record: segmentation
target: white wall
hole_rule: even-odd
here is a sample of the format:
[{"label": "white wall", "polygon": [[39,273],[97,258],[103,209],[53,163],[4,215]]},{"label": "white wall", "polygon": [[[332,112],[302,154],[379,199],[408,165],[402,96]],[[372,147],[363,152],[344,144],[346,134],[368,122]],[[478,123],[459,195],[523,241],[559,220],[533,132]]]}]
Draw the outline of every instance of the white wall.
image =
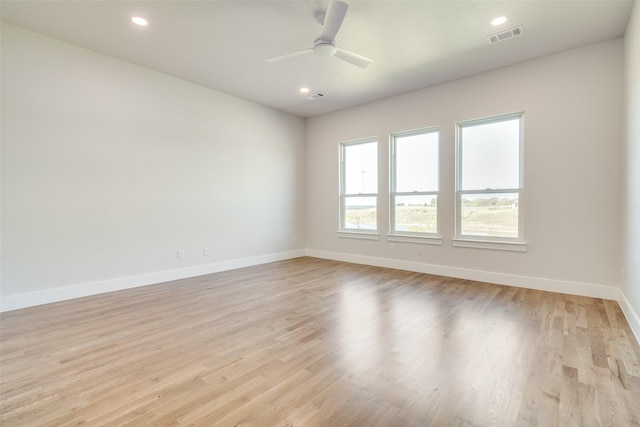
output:
[{"label": "white wall", "polygon": [[[444,84],[308,120],[306,124],[307,162],[307,244],[311,255],[403,268],[529,287],[610,298],[616,298],[621,277],[620,232],[623,130],[623,41],[616,39]],[[454,136],[456,122],[517,111],[525,111],[525,235],[529,252],[522,253],[451,247],[454,228]],[[391,252],[385,237],[388,227],[388,141],[389,133],[437,125],[441,128],[441,229],[444,239],[442,247],[395,242],[395,251]],[[378,241],[338,238],[338,146],[340,142],[376,135],[380,140],[379,161],[379,223],[382,238]]]},{"label": "white wall", "polygon": [[[304,246],[304,120],[3,23],[2,28],[2,296],[4,309],[209,272],[231,267],[299,255]],[[177,249],[185,250],[185,260],[177,261]],[[209,247],[210,256],[203,256],[203,247]]]},{"label": "white wall", "polygon": [[624,218],[623,224],[624,264],[626,273],[622,286],[624,298],[621,305],[635,332],[636,336],[640,341],[640,5],[636,0],[625,36],[625,91],[626,121],[626,149],[625,154],[626,162]]}]

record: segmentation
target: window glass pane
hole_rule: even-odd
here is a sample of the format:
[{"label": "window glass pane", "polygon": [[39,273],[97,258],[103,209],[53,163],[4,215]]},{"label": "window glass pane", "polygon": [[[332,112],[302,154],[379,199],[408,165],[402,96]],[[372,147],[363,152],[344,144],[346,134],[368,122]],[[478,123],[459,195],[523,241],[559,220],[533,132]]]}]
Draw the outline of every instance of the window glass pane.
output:
[{"label": "window glass pane", "polygon": [[367,143],[348,145],[344,145],[345,177],[345,188],[346,194],[366,194],[377,193],[377,185],[378,181],[377,172],[377,142]]},{"label": "window glass pane", "polygon": [[395,231],[406,232],[437,233],[437,196],[433,195],[421,195],[417,196],[399,196],[395,197],[395,223],[394,227]]},{"label": "window glass pane", "polygon": [[396,170],[396,192],[409,192],[418,191],[422,192],[431,191],[438,191],[438,132],[431,132],[423,134],[396,137],[395,142]]},{"label": "window glass pane", "polygon": [[520,118],[497,122],[465,126],[461,128],[461,151],[462,161],[461,166],[462,190],[509,189],[519,188],[520,140]]},{"label": "window glass pane", "polygon": [[354,229],[377,230],[377,197],[345,197],[345,223],[344,227],[347,229]]},{"label": "window glass pane", "polygon": [[511,193],[489,194],[461,194],[461,234],[465,235],[503,237],[518,237],[518,208],[519,197],[518,193]]}]

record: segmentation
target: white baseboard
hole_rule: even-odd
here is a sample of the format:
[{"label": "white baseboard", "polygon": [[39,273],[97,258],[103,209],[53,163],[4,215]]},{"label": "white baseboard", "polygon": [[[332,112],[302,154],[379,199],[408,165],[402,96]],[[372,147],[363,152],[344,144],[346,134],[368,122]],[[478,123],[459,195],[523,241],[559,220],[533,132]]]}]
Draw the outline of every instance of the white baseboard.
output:
[{"label": "white baseboard", "polygon": [[624,294],[619,288],[595,284],[516,275],[399,260],[317,250],[302,249],[293,251],[264,255],[184,268],[113,279],[9,296],[0,298],[0,312],[7,311],[137,287],[198,276],[305,256],[309,256],[353,263],[405,270],[437,275],[561,293],[614,300],[618,302],[631,327],[636,339],[640,342],[640,316],[633,308]]},{"label": "white baseboard", "polygon": [[539,290],[614,300],[618,300],[619,294],[619,289],[615,287],[589,283],[576,282],[534,277],[500,273],[446,266],[383,258],[372,257],[342,253],[308,249],[306,254],[309,256],[346,262],[398,269],[457,278]]},{"label": "white baseboard", "polygon": [[618,302],[627,320],[636,339],[640,344],[640,317],[622,291],[617,287],[595,284],[507,274],[421,263],[400,260],[371,257],[350,254],[308,249],[306,254],[309,256],[353,263],[405,270],[437,275],[492,283],[560,293],[597,298],[613,300]]},{"label": "white baseboard", "polygon": [[640,343],[640,318],[639,314],[635,311],[624,293],[619,289],[619,295],[617,299],[620,306],[625,316],[638,343]]},{"label": "white baseboard", "polygon": [[8,296],[0,298],[0,312],[8,311],[23,308],[93,295],[165,282],[193,277],[262,264],[305,256],[306,250],[298,250],[264,255],[190,267],[138,275],[93,282],[46,290]]}]

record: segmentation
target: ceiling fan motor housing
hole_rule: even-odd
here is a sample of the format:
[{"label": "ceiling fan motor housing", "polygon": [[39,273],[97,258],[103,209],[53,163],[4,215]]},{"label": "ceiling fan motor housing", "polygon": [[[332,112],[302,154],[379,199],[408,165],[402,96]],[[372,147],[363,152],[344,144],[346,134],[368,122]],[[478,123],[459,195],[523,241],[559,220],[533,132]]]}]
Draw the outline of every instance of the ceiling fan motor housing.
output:
[{"label": "ceiling fan motor housing", "polygon": [[314,53],[320,56],[333,56],[336,52],[336,48],[333,42],[319,37],[314,40],[314,48],[313,46]]}]

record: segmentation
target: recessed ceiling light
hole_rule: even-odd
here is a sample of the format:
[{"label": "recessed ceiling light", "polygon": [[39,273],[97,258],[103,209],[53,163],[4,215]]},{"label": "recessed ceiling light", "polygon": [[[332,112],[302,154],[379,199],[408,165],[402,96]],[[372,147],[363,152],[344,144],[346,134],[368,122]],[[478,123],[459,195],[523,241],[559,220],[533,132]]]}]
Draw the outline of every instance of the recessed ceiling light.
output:
[{"label": "recessed ceiling light", "polygon": [[498,26],[504,24],[509,19],[505,16],[498,16],[491,21],[491,25],[494,26]]},{"label": "recessed ceiling light", "polygon": [[307,87],[302,87],[299,89],[300,93],[304,93],[305,94],[310,92],[310,89]]},{"label": "recessed ceiling light", "polygon": [[132,22],[140,26],[146,26],[148,25],[148,21],[146,19],[136,16],[131,18]]}]

